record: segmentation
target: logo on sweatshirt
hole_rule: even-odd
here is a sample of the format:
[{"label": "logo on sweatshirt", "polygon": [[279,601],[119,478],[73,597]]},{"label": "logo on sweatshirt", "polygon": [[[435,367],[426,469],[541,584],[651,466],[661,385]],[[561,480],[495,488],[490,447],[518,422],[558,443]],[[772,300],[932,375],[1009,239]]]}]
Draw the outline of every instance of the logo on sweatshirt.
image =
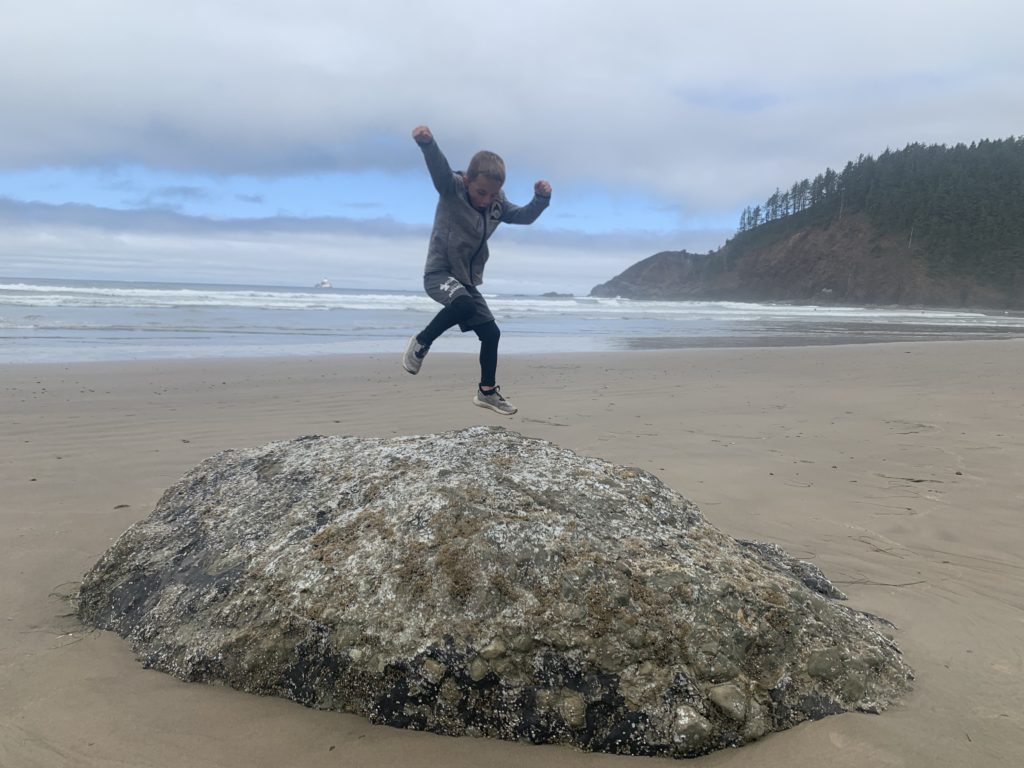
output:
[{"label": "logo on sweatshirt", "polygon": [[461,283],[454,277],[449,277],[439,285],[439,289],[447,293],[451,297],[462,287]]}]

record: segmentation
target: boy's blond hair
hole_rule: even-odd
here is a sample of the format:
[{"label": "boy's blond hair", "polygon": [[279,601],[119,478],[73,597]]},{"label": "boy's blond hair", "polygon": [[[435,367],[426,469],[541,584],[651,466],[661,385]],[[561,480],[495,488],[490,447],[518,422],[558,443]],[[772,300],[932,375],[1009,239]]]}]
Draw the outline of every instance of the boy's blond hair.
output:
[{"label": "boy's blond hair", "polygon": [[505,165],[501,157],[494,152],[483,150],[476,153],[470,161],[466,174],[467,180],[471,181],[479,176],[483,176],[501,185],[505,183]]}]

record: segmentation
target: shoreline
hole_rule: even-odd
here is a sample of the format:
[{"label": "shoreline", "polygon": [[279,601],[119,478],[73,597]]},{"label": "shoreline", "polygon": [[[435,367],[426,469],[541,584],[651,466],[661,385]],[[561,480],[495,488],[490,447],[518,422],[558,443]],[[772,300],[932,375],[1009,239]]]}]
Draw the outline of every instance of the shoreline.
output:
[{"label": "shoreline", "polygon": [[[613,355],[652,352],[680,352],[698,350],[742,350],[855,346],[872,345],[983,342],[1024,342],[1024,333],[1008,332],[997,334],[986,331],[954,333],[944,329],[940,335],[927,337],[906,333],[899,337],[872,335],[859,336],[831,331],[820,334],[788,334],[756,336],[647,336],[613,337],[607,348],[596,348],[538,352],[528,345],[551,340],[521,336],[504,339],[499,359],[535,357],[546,354],[568,357],[591,355]],[[227,361],[338,360],[393,358],[400,357],[405,341],[386,353],[361,349],[284,353],[276,351],[265,354],[250,354],[227,355],[213,351],[208,355],[115,357],[96,359],[33,360],[0,360],[0,370],[25,366],[65,366],[108,365],[125,363],[162,364]],[[454,348],[452,343],[444,344],[444,351],[435,351],[432,356],[449,355],[463,358],[480,354],[476,340],[462,335],[456,343],[464,348]],[[372,344],[378,351],[380,345]]]},{"label": "shoreline", "polygon": [[678,765],[675,761],[584,753],[568,748],[446,737],[370,725],[360,718],[207,685],[189,684],[143,668],[121,637],[83,629],[71,615],[66,595],[120,533],[150,512],[161,494],[190,467],[221,450],[316,434],[391,435],[435,433],[477,424],[500,425],[578,452],[645,469],[697,504],[709,522],[732,537],[770,541],[815,564],[860,608],[895,622],[894,639],[917,674],[916,688],[903,703],[879,715],[847,714],[810,722],[744,747],[699,758],[700,765],[783,767],[799,762],[836,766],[999,766],[1023,763],[1024,677],[1024,559],[1019,552],[1024,476],[1024,360],[996,341],[948,341],[503,356],[498,379],[521,412],[508,419],[471,405],[477,362],[468,354],[434,351],[417,377],[403,373],[394,354],[10,364],[2,367],[0,478],[5,495],[0,522],[0,689],[0,764],[23,766],[436,766],[597,766]]}]

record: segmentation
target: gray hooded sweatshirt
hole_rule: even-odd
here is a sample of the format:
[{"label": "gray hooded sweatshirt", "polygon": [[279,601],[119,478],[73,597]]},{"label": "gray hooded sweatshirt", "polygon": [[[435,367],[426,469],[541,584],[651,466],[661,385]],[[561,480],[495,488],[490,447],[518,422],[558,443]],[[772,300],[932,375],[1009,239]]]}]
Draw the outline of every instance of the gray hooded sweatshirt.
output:
[{"label": "gray hooded sweatshirt", "polygon": [[537,195],[526,206],[518,206],[509,202],[502,191],[485,211],[479,211],[469,202],[465,176],[462,172],[455,173],[434,140],[420,147],[439,197],[425,268],[425,275],[452,275],[463,285],[476,286],[482,283],[483,270],[489,255],[487,240],[501,222],[516,224],[532,224],[549,204],[551,198]]}]

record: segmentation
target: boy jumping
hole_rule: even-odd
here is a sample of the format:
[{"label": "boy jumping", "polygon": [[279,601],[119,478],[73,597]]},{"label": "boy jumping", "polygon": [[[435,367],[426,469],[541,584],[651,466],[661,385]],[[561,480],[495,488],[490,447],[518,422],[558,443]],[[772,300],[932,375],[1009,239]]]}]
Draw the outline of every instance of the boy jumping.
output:
[{"label": "boy jumping", "polygon": [[465,172],[453,172],[427,126],[418,126],[411,134],[423,153],[439,198],[425,266],[424,285],[427,295],[444,306],[425,329],[410,339],[403,358],[403,367],[411,374],[417,374],[433,342],[456,323],[464,333],[472,329],[481,341],[480,355],[481,377],[473,403],[510,416],[518,410],[503,397],[496,383],[497,354],[500,331],[478,287],[483,281],[483,270],[489,255],[487,241],[499,223],[532,224],[550,203],[551,185],[543,180],[535,182],[533,200],[521,207],[508,202],[502,190],[505,179],[505,164],[497,154],[487,151],[476,152]]}]

